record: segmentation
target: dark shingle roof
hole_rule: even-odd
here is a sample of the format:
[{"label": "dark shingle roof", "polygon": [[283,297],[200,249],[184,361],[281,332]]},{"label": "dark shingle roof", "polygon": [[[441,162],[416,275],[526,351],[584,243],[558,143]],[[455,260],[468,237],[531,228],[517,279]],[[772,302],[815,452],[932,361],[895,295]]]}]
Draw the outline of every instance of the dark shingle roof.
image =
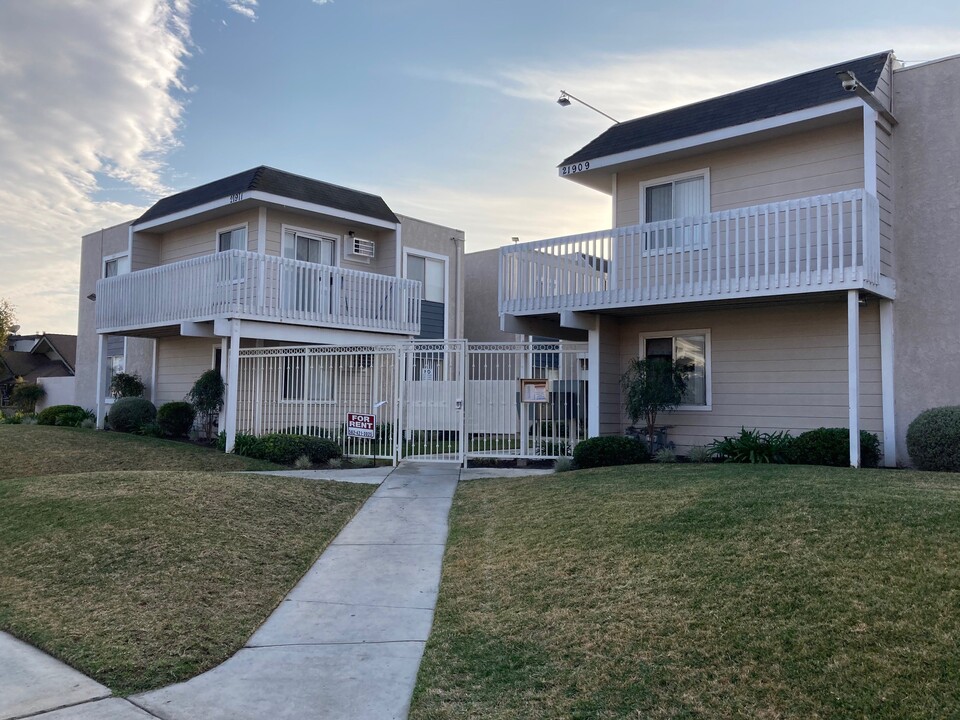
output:
[{"label": "dark shingle roof", "polygon": [[590,160],[781,115],[838,101],[852,95],[843,89],[835,73],[849,69],[865,87],[873,92],[892,50],[873,55],[849,61],[667,111],[614,125],[580,150],[563,161],[561,165]]},{"label": "dark shingle roof", "polygon": [[9,351],[1,351],[0,356],[0,381],[6,381],[21,376],[25,382],[34,382],[37,378],[46,377],[60,377],[69,376],[73,373],[61,362],[57,360],[50,360],[45,356],[27,352]]},{"label": "dark shingle roof", "polygon": [[259,191],[305,202],[313,203],[389,222],[398,222],[397,218],[381,197],[279,170],[266,166],[260,166],[159,200],[133,223],[137,224],[186,210],[242,192]]},{"label": "dark shingle roof", "polygon": [[[73,372],[76,362],[76,352],[77,336],[73,335],[54,333],[44,333],[43,337],[63,359]],[[36,346],[33,351],[36,352],[37,348]]]}]

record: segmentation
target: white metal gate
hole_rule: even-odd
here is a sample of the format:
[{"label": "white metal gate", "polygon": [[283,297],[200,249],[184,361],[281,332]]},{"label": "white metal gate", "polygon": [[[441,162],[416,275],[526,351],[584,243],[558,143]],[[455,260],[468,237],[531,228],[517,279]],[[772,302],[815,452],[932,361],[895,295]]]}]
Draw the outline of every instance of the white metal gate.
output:
[{"label": "white metal gate", "polygon": [[[410,341],[384,345],[273,347],[240,350],[237,432],[258,435],[280,432],[328,437],[340,443],[345,455],[396,460],[464,462],[468,458],[554,458],[570,455],[574,446],[586,435],[587,422],[586,345],[573,343],[474,343],[451,341]],[[374,438],[347,437],[346,428],[347,413],[376,415]],[[524,402],[520,394],[520,379],[540,380],[547,393],[536,402]]]}]

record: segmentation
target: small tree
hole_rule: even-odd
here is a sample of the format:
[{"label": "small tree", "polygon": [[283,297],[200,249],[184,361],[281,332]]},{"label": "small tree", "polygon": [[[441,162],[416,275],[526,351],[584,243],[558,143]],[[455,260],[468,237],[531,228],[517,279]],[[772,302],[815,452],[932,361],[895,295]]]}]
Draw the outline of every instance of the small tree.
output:
[{"label": "small tree", "polygon": [[208,440],[213,438],[213,419],[222,410],[224,402],[224,383],[219,371],[214,368],[203,373],[197,380],[192,388],[185,397],[194,407],[198,414],[203,417],[206,436]]},{"label": "small tree", "polygon": [[656,422],[659,413],[672,411],[681,403],[687,387],[688,367],[689,363],[685,361],[672,362],[664,358],[634,358],[621,379],[621,386],[625,396],[625,411],[633,424],[643,419],[646,425],[649,450],[653,454]]},{"label": "small tree", "polygon": [[14,307],[5,298],[0,298],[0,350],[5,350],[8,337],[11,332],[16,320],[15,316]]},{"label": "small tree", "polygon": [[113,375],[110,385],[110,391],[114,398],[118,399],[128,397],[142,397],[145,389],[145,385],[139,375],[119,372]]},{"label": "small tree", "polygon": [[18,378],[11,393],[11,400],[15,406],[25,413],[33,413],[37,403],[46,396],[46,390],[42,385],[35,383],[25,383],[22,378]]}]

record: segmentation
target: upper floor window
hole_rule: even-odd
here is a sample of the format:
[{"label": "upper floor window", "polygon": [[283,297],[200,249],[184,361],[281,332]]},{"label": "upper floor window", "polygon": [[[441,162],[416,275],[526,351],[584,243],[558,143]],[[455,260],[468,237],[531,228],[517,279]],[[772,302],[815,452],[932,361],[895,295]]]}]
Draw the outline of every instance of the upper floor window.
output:
[{"label": "upper floor window", "polygon": [[284,232],[283,247],[283,257],[300,261],[325,265],[335,265],[336,250],[336,238],[316,234],[312,234],[287,228]]},{"label": "upper floor window", "polygon": [[126,255],[112,256],[104,259],[103,268],[103,277],[112,277],[129,272],[129,257]]},{"label": "upper floor window", "polygon": [[423,301],[445,303],[445,262],[439,259],[409,254],[407,258],[407,278],[421,282],[423,289]]},{"label": "upper floor window", "polygon": [[247,251],[247,229],[245,225],[239,227],[226,229],[218,231],[218,241],[217,248],[218,252],[233,250]]},{"label": "upper floor window", "polygon": [[[641,186],[641,223],[652,223],[692,217],[699,217],[709,212],[709,174],[707,170],[690,173],[643,182]],[[701,231],[699,226],[680,227],[671,225],[664,227],[645,231],[645,250],[671,249],[679,245],[682,237],[684,247],[699,247]]]}]

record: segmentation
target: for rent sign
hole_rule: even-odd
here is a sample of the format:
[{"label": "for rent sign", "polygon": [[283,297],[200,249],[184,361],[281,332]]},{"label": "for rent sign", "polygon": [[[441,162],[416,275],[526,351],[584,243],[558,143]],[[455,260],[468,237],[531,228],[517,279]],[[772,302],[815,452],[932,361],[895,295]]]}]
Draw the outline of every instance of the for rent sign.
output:
[{"label": "for rent sign", "polygon": [[346,436],[350,437],[375,439],[376,416],[372,414],[367,414],[347,413]]}]

